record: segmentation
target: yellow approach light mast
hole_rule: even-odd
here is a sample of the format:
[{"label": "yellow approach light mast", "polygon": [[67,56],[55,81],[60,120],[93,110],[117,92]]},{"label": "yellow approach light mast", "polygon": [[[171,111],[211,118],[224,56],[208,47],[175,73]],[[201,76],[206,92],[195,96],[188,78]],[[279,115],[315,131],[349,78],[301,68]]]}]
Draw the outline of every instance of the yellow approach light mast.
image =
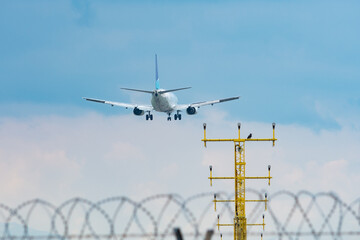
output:
[{"label": "yellow approach light mast", "polygon": [[[260,177],[246,177],[245,170],[245,143],[249,141],[272,141],[274,147],[277,140],[275,137],[275,123],[272,124],[273,134],[273,138],[258,139],[252,138],[252,133],[246,138],[241,138],[240,133],[241,124],[238,122],[238,138],[230,139],[208,139],[206,136],[206,123],[203,124],[204,132],[204,139],[202,139],[206,148],[207,142],[234,142],[234,177],[213,177],[212,173],[213,169],[210,165],[210,184],[212,187],[212,180],[219,179],[234,179],[235,187],[235,199],[231,200],[220,200],[216,198],[216,193],[214,196],[214,206],[216,212],[216,202],[234,202],[235,211],[234,222],[230,224],[220,224],[220,217],[218,214],[218,228],[220,231],[220,226],[234,226],[234,240],[247,240],[247,226],[262,226],[264,231],[265,227],[264,214],[263,217],[263,223],[251,224],[247,223],[245,209],[245,202],[265,202],[265,210],[267,210],[267,194],[265,193],[265,200],[246,200],[245,195],[245,180],[252,179],[267,179],[270,186],[271,174],[270,176],[271,165],[268,166],[268,176]],[[219,235],[222,237],[222,234]],[[261,238],[262,240],[262,233]]]}]

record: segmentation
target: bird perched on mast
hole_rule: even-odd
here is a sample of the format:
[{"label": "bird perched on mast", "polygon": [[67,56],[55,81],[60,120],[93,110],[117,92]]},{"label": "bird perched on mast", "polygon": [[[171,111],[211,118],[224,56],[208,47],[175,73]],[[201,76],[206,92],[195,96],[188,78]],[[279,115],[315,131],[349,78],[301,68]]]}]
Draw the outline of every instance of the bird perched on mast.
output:
[{"label": "bird perched on mast", "polygon": [[250,133],[247,138],[247,139],[251,139],[252,137],[252,133]]}]

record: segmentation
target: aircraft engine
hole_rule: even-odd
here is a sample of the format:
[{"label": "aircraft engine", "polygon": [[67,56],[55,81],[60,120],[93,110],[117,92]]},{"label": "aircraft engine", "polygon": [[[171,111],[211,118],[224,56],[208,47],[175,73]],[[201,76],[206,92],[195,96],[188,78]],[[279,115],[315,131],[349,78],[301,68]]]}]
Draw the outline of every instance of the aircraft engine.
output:
[{"label": "aircraft engine", "polygon": [[193,115],[197,113],[196,108],[194,107],[189,106],[186,110],[186,111],[188,115]]},{"label": "aircraft engine", "polygon": [[135,107],[133,111],[134,115],[135,115],[139,116],[144,115],[144,111],[139,109],[140,108]]}]

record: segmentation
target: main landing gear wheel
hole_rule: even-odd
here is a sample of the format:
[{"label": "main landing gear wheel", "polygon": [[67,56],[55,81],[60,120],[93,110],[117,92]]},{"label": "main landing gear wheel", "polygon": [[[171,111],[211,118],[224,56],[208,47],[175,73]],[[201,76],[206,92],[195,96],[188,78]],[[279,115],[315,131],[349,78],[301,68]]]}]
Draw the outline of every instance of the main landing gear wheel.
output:
[{"label": "main landing gear wheel", "polygon": [[171,117],[168,117],[167,120],[170,121],[171,121]]},{"label": "main landing gear wheel", "polygon": [[153,115],[151,114],[147,114],[146,116],[146,120],[150,120],[148,119],[153,120]]},{"label": "main landing gear wheel", "polygon": [[174,120],[181,120],[181,114],[177,113],[178,114],[174,114]]}]

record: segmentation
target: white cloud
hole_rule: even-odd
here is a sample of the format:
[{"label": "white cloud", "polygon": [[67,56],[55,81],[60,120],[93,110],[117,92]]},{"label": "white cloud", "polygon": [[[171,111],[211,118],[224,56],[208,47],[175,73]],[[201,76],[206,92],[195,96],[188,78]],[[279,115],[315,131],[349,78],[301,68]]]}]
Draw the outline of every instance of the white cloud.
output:
[{"label": "white cloud", "polygon": [[109,142],[110,146],[109,152],[104,155],[104,160],[108,162],[110,164],[116,165],[117,162],[122,162],[124,163],[132,161],[140,161],[138,162],[146,161],[146,157],[142,152],[139,146],[134,145],[126,142],[126,140],[122,140],[124,141],[118,141],[114,143],[110,143]]},{"label": "white cloud", "polygon": [[[233,191],[232,181],[214,181],[214,188],[209,187],[209,164],[214,166],[214,176],[227,176],[233,174],[233,143],[208,143],[206,150],[201,141],[203,133],[201,116],[192,117],[187,116],[180,122],[167,122],[163,116],[157,115],[155,121],[149,122],[131,115],[106,117],[95,114],[74,117],[46,116],[28,119],[0,119],[0,181],[4,183],[0,194],[1,202],[15,204],[36,197],[41,197],[53,202],[58,203],[75,196],[82,196],[95,200],[115,195],[125,195],[139,199],[153,193],[178,193],[186,197],[196,193],[214,190]],[[249,181],[246,186],[258,189],[266,189],[269,193],[285,189],[295,192],[304,189],[315,192],[322,191],[334,191],[347,201],[354,200],[360,193],[355,186],[360,181],[358,160],[360,155],[360,131],[346,126],[336,130],[324,130],[317,132],[305,127],[296,125],[278,125],[276,131],[277,142],[274,148],[270,142],[250,142],[246,143],[247,176],[267,176],[267,165],[271,163],[273,180],[269,189],[266,181]],[[204,111],[208,121],[207,137],[212,138],[237,138],[236,122],[226,120],[226,114],[222,113],[216,114]],[[254,137],[267,138],[272,136],[271,123],[243,122],[241,128],[242,138],[252,131]]]}]

